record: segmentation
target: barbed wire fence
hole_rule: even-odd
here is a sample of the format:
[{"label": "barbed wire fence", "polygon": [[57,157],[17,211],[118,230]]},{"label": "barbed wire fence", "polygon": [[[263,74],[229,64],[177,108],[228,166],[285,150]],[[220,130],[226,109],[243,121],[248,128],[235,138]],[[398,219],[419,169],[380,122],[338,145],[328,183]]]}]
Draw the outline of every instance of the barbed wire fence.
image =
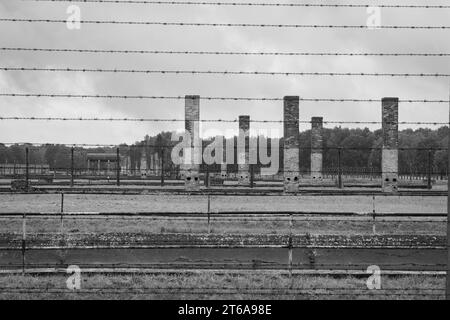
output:
[{"label": "barbed wire fence", "polygon": [[[174,287],[129,289],[105,288],[88,288],[78,293],[86,294],[98,293],[152,295],[165,294],[169,291],[184,294],[228,294],[243,293],[253,295],[272,295],[276,293],[282,295],[343,296],[352,297],[359,294],[371,296],[382,295],[401,297],[450,297],[449,264],[439,266],[447,271],[447,288],[426,289],[420,288],[386,288],[382,291],[372,292],[356,288],[251,288],[215,287],[202,288]],[[236,70],[188,70],[97,68],[0,66],[0,71],[9,72],[94,73],[163,75],[264,76],[315,77],[353,77],[449,79],[450,75],[446,72],[410,73],[360,72],[308,72],[304,71],[292,72],[256,70],[252,71]],[[1,47],[0,52],[31,52],[97,54],[146,54],[161,55],[268,56],[361,57],[401,57],[444,58],[449,57],[450,53],[440,52],[282,52],[163,50],[133,50],[69,48]],[[341,4],[250,2],[115,0],[23,0],[23,2],[75,3],[111,5],[151,5],[184,6],[256,7],[345,8],[366,8],[372,6],[388,9],[445,10],[450,9],[448,5],[377,4],[373,5],[349,3]],[[368,25],[334,24],[274,24],[168,21],[157,21],[103,20],[94,19],[79,21],[83,24],[100,25],[131,25],[187,28],[185,27],[276,29],[311,29],[366,30]],[[0,92],[0,97],[17,98],[99,99],[162,100],[182,100],[183,96],[126,95],[104,94],[79,94]],[[36,121],[63,122],[67,121],[108,122],[159,122],[176,123],[185,121],[184,119],[91,117],[41,117],[0,115],[0,123],[6,121]],[[71,151],[71,166],[65,174],[73,188],[77,169],[79,177],[83,175],[82,171],[90,168],[74,168],[74,147],[99,147],[116,149],[116,182],[118,187],[125,173],[120,167],[120,148],[159,148],[168,152],[174,145],[148,145],[126,146],[86,144],[68,144]],[[29,192],[32,166],[29,160],[29,153],[32,148],[38,148],[46,143],[21,143],[25,150],[25,167],[13,167],[13,176],[26,176],[26,190]],[[377,29],[441,32],[448,32],[450,25],[380,25]],[[62,294],[66,293],[63,288],[22,287],[0,287],[1,294],[20,293],[35,293]],[[11,18],[1,17],[0,23],[9,24],[64,24],[68,21],[61,19],[45,19]],[[380,102],[380,99],[337,98],[319,97],[315,98],[300,98],[300,101],[343,103],[371,103]],[[282,101],[282,98],[270,97],[199,97],[204,100],[239,101]],[[333,176],[342,180],[343,170],[340,159],[342,150],[352,150],[381,151],[378,147],[358,148],[327,147],[322,149],[337,151],[339,166]],[[450,104],[450,99],[429,98],[421,99],[402,99],[402,103],[443,104]],[[398,125],[448,126],[450,120],[444,122],[406,121],[398,123]],[[331,125],[352,124],[376,125],[384,123],[377,121],[326,121],[322,123]],[[161,186],[165,185],[165,179],[174,173],[165,168],[163,155],[160,167]],[[450,236],[449,219],[447,219],[447,239],[440,239],[439,248],[449,250],[450,246]],[[422,148],[400,147],[399,150],[422,151],[448,151],[448,148]],[[26,267],[25,258],[27,236],[25,228],[21,245],[23,260],[21,266],[25,272]],[[199,122],[226,123],[238,123],[237,119],[204,119]],[[427,176],[427,185],[430,190],[432,172],[428,162],[428,170],[417,174]],[[287,123],[280,120],[249,120],[256,123]],[[444,223],[446,221],[433,219],[440,215],[426,216],[432,223]],[[210,186],[208,166],[206,168],[205,185]],[[292,233],[285,247],[292,249]],[[62,193],[61,214],[61,224],[64,211],[63,206],[64,197]],[[254,188],[254,172],[252,168],[251,188]],[[28,218],[26,213],[18,213],[23,215],[24,227]],[[210,223],[209,199],[208,195],[208,227]],[[260,221],[261,217],[248,217],[246,219]],[[367,215],[372,214],[374,225],[377,215],[375,211]],[[382,172],[375,170],[370,173],[377,176]],[[296,121],[305,125],[313,121]],[[311,169],[298,173],[311,174]],[[410,221],[422,223],[427,220],[415,221],[413,217]],[[3,145],[21,145],[13,142]],[[288,213],[289,219],[296,213]],[[304,151],[313,149],[299,147]],[[448,212],[450,215],[450,203],[448,203]],[[38,217],[43,217],[42,213],[37,213]],[[282,168],[281,173],[288,171]],[[111,213],[103,213],[107,216]]]}]

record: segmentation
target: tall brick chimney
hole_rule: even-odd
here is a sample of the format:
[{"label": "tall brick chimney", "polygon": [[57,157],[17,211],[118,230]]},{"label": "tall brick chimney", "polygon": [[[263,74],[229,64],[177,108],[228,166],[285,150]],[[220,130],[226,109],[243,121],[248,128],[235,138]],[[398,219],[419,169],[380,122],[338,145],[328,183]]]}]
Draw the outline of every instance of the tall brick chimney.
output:
[{"label": "tall brick chimney", "polygon": [[[246,115],[240,115],[239,118],[239,126],[238,149],[237,153],[238,159],[238,184],[244,186],[250,186],[250,176],[249,153],[250,126],[250,116]],[[239,149],[239,141],[244,142],[244,145]]]},{"label": "tall brick chimney", "polygon": [[382,188],[383,192],[388,192],[392,193],[398,191],[398,110],[399,98],[382,98],[382,132],[383,136],[382,157]]},{"label": "tall brick chimney", "polygon": [[286,96],[284,99],[283,118],[284,130],[284,192],[298,192],[299,188],[299,181],[300,177],[299,170],[299,96]]},{"label": "tall brick chimney", "polygon": [[185,180],[185,189],[189,191],[196,191],[200,190],[200,181],[199,172],[200,166],[199,162],[201,158],[201,145],[199,125],[200,115],[200,96],[196,95],[185,96],[185,130],[186,134],[189,134],[189,142],[188,140],[189,150],[184,150],[185,163],[181,167],[183,176]]},{"label": "tall brick chimney", "polygon": [[322,179],[323,161],[323,117],[312,117],[311,122],[311,179],[318,180]]}]

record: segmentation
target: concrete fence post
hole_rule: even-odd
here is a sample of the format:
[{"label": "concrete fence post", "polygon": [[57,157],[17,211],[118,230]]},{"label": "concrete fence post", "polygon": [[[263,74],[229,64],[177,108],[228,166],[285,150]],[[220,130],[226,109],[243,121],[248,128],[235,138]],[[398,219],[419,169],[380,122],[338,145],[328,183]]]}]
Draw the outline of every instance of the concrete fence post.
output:
[{"label": "concrete fence post", "polygon": [[300,170],[299,157],[299,97],[297,96],[284,96],[283,116],[284,138],[284,191],[288,193],[297,192],[299,191]]}]

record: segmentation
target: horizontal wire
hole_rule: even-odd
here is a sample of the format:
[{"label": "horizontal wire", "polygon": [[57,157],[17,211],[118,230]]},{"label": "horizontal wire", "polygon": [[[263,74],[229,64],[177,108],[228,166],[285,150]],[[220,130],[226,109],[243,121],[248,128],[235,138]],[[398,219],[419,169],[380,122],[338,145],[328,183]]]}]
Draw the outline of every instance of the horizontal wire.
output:
[{"label": "horizontal wire", "polygon": [[[122,242],[117,241],[91,241],[86,245],[80,244],[75,241],[71,242],[64,241],[63,245],[42,244],[40,240],[26,240],[26,246],[24,250],[42,252],[45,250],[51,251],[60,250],[108,250],[106,251],[127,249],[134,250],[167,249],[239,249],[253,249],[257,248],[264,249],[270,248],[275,249],[286,249],[289,245],[288,241],[276,243],[254,244],[243,244],[238,243],[234,244],[222,243],[220,239],[212,242],[204,243],[191,243],[188,241],[158,241],[158,242],[133,239],[133,241]],[[386,250],[392,249],[407,250],[423,250],[429,251],[449,249],[450,246],[442,244],[416,243],[409,241],[404,243],[380,244],[347,244],[337,245],[334,243],[319,241],[314,241],[310,243],[299,242],[292,246],[296,249],[330,249],[337,250],[350,249],[373,250],[383,249]],[[23,250],[23,240],[18,237],[9,241],[9,245],[5,247],[0,247],[1,252],[2,250],[14,251]],[[105,233],[100,235],[93,233],[75,233],[67,236],[84,236],[93,237],[97,236],[104,237]],[[56,233],[33,233],[28,235],[34,237],[45,236],[55,238]],[[217,233],[212,236],[219,236]],[[60,240],[65,240],[62,236]],[[200,238],[203,234],[199,233]],[[284,238],[288,238],[287,234]],[[436,238],[436,235],[431,236]]]},{"label": "horizontal wire", "polygon": [[1,47],[0,51],[20,51],[43,52],[65,52],[88,53],[126,54],[166,54],[189,55],[255,55],[255,56],[259,55],[263,56],[267,55],[280,56],[377,56],[400,57],[446,57],[450,56],[450,53],[378,53],[356,52],[247,52],[225,51],[184,51],[162,50],[119,50],[97,49],[78,49],[56,48],[35,48],[13,47]]},{"label": "horizontal wire", "polygon": [[[155,144],[135,145],[113,144],[80,143],[49,143],[27,142],[0,142],[0,144],[7,145],[23,145],[27,147],[39,147],[47,145],[73,146],[84,147],[84,146],[89,147],[93,146],[102,147],[115,147],[122,146],[120,147],[141,148],[153,147],[156,148],[171,148],[176,146],[180,142],[176,142],[172,145],[160,144],[162,145]],[[329,146],[320,148],[304,147],[297,147],[301,150],[382,150],[382,147],[338,147]],[[395,149],[402,150],[429,150],[433,151],[440,150],[449,150],[446,148],[435,148],[437,147],[429,148],[400,147]],[[235,145],[234,149],[238,148]]]},{"label": "horizontal wire", "polygon": [[155,290],[151,290],[149,291],[140,289],[134,290],[123,290],[119,289],[107,290],[77,290],[71,291],[67,289],[65,290],[50,290],[42,289],[45,291],[29,290],[24,289],[20,290],[8,290],[0,291],[0,294],[4,295],[16,293],[19,294],[99,294],[124,294],[153,295],[157,294],[166,295],[175,294],[196,295],[227,294],[233,294],[262,295],[266,296],[275,295],[292,295],[292,294],[316,296],[329,296],[333,297],[340,296],[346,296],[350,297],[357,296],[384,296],[407,297],[445,297],[445,293],[411,293],[377,292],[375,290],[364,292],[345,291],[329,292],[316,292],[312,289],[304,290],[289,290],[289,289],[261,291],[255,290],[243,290],[239,289],[233,290],[228,290],[224,292],[220,292],[216,290],[200,290],[196,291],[189,288],[184,290],[178,290],[178,292],[170,292]]},{"label": "horizontal wire", "polygon": [[[94,215],[84,214],[78,215],[70,214],[63,214],[56,212],[49,215],[40,215],[36,216],[27,214],[15,215],[4,213],[0,214],[0,220],[9,220],[7,222],[22,221],[24,217],[31,220],[48,221],[59,219],[63,216],[66,221],[78,222],[88,220],[101,220],[109,222],[130,221],[144,221],[148,222],[159,221],[179,221],[196,223],[199,222],[207,223],[205,220],[206,213],[202,213],[202,216],[194,217],[189,217],[183,218],[179,216],[174,217],[158,216],[128,216],[106,215]],[[447,223],[446,219],[441,217],[434,219],[415,219],[408,217],[401,219],[393,219],[377,216],[374,220],[372,215],[360,217],[337,216],[317,217],[312,216],[300,217],[296,216],[292,218],[292,222],[297,225],[306,222],[326,223],[335,222],[347,223],[351,222],[356,224],[360,223],[365,225],[375,223],[380,224],[397,223],[401,224],[428,223]],[[263,223],[277,221],[288,224],[290,220],[289,215],[284,215],[279,221],[280,217],[231,218],[221,217],[219,215],[211,214],[211,222],[217,221],[221,222],[225,221],[232,222],[244,222]],[[199,225],[199,227],[204,227],[204,225]],[[16,234],[22,234],[20,232]]]},{"label": "horizontal wire", "polygon": [[122,293],[139,294],[173,294],[178,292],[182,293],[197,294],[215,293],[218,294],[228,294],[232,293],[241,294],[266,294],[281,293],[285,292],[286,294],[339,295],[341,294],[346,295],[370,295],[381,296],[385,295],[398,296],[439,296],[444,294],[444,289],[425,289],[408,290],[400,289],[396,290],[392,289],[385,289],[371,290],[367,288],[363,289],[349,288],[344,289],[322,288],[247,288],[232,287],[222,288],[207,287],[205,288],[199,287],[190,287],[168,287],[146,288],[88,288],[77,290],[70,290],[66,288],[47,288],[43,287],[39,288],[1,288],[1,292],[8,293],[66,293],[70,294],[93,293],[109,293],[118,294]]},{"label": "horizontal wire", "polygon": [[[347,170],[343,169],[342,176],[354,176],[363,175],[368,176],[373,175],[377,175],[379,180],[381,178],[381,174],[385,173],[385,174],[389,173],[396,174],[401,177],[407,177],[416,175],[419,176],[424,176],[429,173],[426,171],[422,171],[411,173],[399,173],[396,171],[375,171],[371,172]],[[327,176],[337,176],[338,174],[337,170],[324,172],[325,171],[295,170],[286,170],[280,169],[272,174],[267,174],[264,176],[277,176],[283,173],[296,173],[307,176],[312,173],[316,173],[323,174],[325,182],[327,180]],[[90,172],[85,174],[75,172],[73,177],[88,176],[91,172],[91,176],[102,178],[97,180],[106,180],[108,176],[103,172],[108,172],[108,169],[79,168],[74,168],[74,172],[81,170]],[[53,171],[69,171],[70,173],[71,167],[66,168],[53,168],[48,170],[51,172],[45,173],[31,173],[31,176],[44,176],[49,174],[53,174]],[[141,173],[141,171],[147,172],[156,171],[156,169],[127,169],[126,172],[135,173]],[[164,169],[166,175],[169,174],[180,174],[184,171],[181,169]],[[227,174],[232,175],[238,175],[239,171],[228,171]],[[110,174],[115,176],[117,169],[109,169]],[[160,177],[160,174],[156,174],[152,175],[148,174],[147,177]],[[220,171],[210,172],[208,174],[220,174]],[[26,172],[17,172],[16,175],[24,175]],[[30,171],[34,169],[32,163],[29,167]],[[256,182],[267,182],[267,180],[256,180]],[[274,180],[268,182],[281,182],[281,180]],[[140,178],[140,175],[136,175],[131,177]],[[227,177],[228,180],[233,180],[233,177]],[[159,180],[153,180],[154,182],[159,184]],[[232,164],[226,164],[229,165],[239,165],[236,163]],[[16,169],[19,170],[24,170],[25,168]],[[5,175],[12,175],[13,173],[9,174],[2,174]],[[174,179],[178,181],[185,181],[183,180]],[[5,170],[1,166],[0,170]],[[436,173],[431,174],[436,176]],[[220,163],[216,163],[218,166]],[[205,173],[203,170],[201,173]]]},{"label": "horizontal wire", "polygon": [[[374,220],[367,220],[371,217],[365,220],[350,219],[338,220],[343,218],[342,217],[333,219],[295,219],[293,224],[312,223],[310,222],[320,223],[341,222],[341,224],[345,223],[347,224],[352,223],[357,225],[362,224],[366,227],[371,228],[374,222],[379,226],[383,226],[383,224],[390,224],[394,223],[401,224],[416,224],[421,223],[446,224],[447,220],[411,220],[403,219],[405,220],[396,219],[382,220],[378,219]],[[131,220],[134,222],[152,222],[157,221],[184,222],[193,224],[197,224],[199,219],[197,218],[157,218],[135,217],[136,218],[129,217],[117,218],[117,219],[109,217],[95,217],[91,216],[83,217],[76,217],[64,216],[65,221],[71,220],[71,222],[76,222],[92,220],[103,220],[107,222],[121,222]],[[277,221],[278,223],[279,220],[271,219],[262,219],[258,220],[254,219],[240,219],[220,218],[212,216],[211,221],[213,222],[217,220],[221,222],[231,222],[240,223],[245,222],[257,224],[258,223],[265,223]],[[39,217],[39,221],[50,221],[61,218],[60,214],[55,213],[55,217]],[[203,225],[197,226],[201,229],[207,226],[207,221],[200,221]],[[4,220],[15,219],[10,217],[7,218],[0,215],[0,220]],[[288,228],[289,220],[280,220],[287,224],[283,227]],[[16,218],[17,221],[22,221],[22,218]],[[23,234],[20,232],[15,233],[18,235]],[[425,230],[422,234],[427,234]],[[54,232],[55,235],[60,233]],[[123,226],[124,230],[127,227]],[[394,226],[398,228],[400,226]]]},{"label": "horizontal wire", "polygon": [[[365,29],[369,30],[372,28],[366,25],[328,25],[306,24],[270,24],[238,23],[210,23],[188,22],[174,22],[152,21],[143,21],[97,20],[81,20],[80,23],[85,24],[98,24],[135,25],[160,26],[198,27],[239,27],[262,28],[281,28],[304,29]],[[433,26],[397,25],[383,25],[375,27],[378,29],[401,30],[449,30],[450,26],[439,25]],[[14,22],[37,23],[61,23],[66,24],[68,20],[62,19],[37,19],[15,18],[0,18],[0,22]]]},{"label": "horizontal wire", "polygon": [[274,76],[278,75],[285,76],[362,76],[385,77],[432,77],[437,78],[442,77],[449,78],[450,74],[446,73],[389,73],[341,72],[283,72],[277,71],[273,72],[267,71],[215,71],[193,70],[155,70],[133,69],[126,69],[76,68],[47,68],[25,67],[0,67],[0,71],[32,71],[55,72],[77,72],[112,73],[157,74],[187,74],[196,75],[200,74],[213,75],[265,75]]},{"label": "horizontal wire", "polygon": [[[102,263],[97,263],[89,264],[82,266],[82,268],[91,266],[96,267],[123,268],[145,268],[152,265],[151,263],[115,263],[111,262],[106,264]],[[322,268],[331,267],[344,269],[346,267],[361,267],[361,264],[353,263],[315,263],[314,266]],[[430,263],[426,264],[410,263],[397,263],[396,266],[399,267],[414,266],[431,267],[429,266],[438,267],[445,267],[447,263]],[[53,264],[34,263],[30,263],[25,266],[28,268],[32,267],[49,268],[60,268],[62,264]],[[311,267],[310,263],[304,262],[306,263],[295,263],[294,267],[307,266]],[[212,267],[223,264],[219,262],[217,263],[204,263],[201,265],[208,266],[212,266]],[[170,267],[174,266],[176,267],[180,265],[176,263],[161,263],[164,265]],[[24,265],[20,264],[15,264],[11,263],[6,266],[12,267],[14,266],[21,267]],[[234,265],[247,266],[250,264],[248,263],[244,263],[234,263]],[[270,264],[278,266],[283,264],[274,262],[272,263],[266,263],[266,265]],[[417,276],[428,276],[430,275],[424,274],[417,274]],[[279,271],[287,271],[286,268],[280,268]],[[260,272],[268,271],[272,271],[270,270],[259,269]],[[390,264],[384,264],[379,267],[383,267]],[[5,267],[5,265],[0,265],[0,268]],[[365,272],[365,267],[364,270],[356,270]],[[180,270],[186,270],[185,268]],[[224,269],[225,272],[228,269]]]},{"label": "horizontal wire", "polygon": [[[0,93],[0,97],[24,97],[47,98],[78,98],[85,99],[89,98],[100,99],[138,99],[161,100],[183,100],[187,98],[184,96],[161,96],[139,95],[123,95],[77,94],[59,94],[37,93],[30,93],[26,94],[22,93]],[[382,99],[366,99],[344,98],[303,98],[299,97],[299,101],[310,102],[334,102],[338,103],[351,102],[360,103],[358,102],[380,103]],[[283,101],[283,98],[267,97],[222,97],[200,96],[198,99],[212,101],[212,100],[227,101]],[[431,99],[400,99],[399,103],[449,103],[449,100]]]},{"label": "horizontal wire", "polygon": [[[423,175],[427,175],[429,171],[419,171],[407,173],[395,171],[380,171],[376,170],[370,171],[361,171],[349,169],[345,166],[342,170],[342,175],[368,175],[378,175],[378,179],[382,173],[394,173],[401,177],[406,176]],[[311,173],[319,173],[323,175],[325,181],[327,176],[334,176],[338,175],[337,168],[327,169],[320,171],[319,170],[313,171],[305,169],[303,170],[286,170],[280,169],[275,173],[271,174],[267,174],[264,176],[275,176],[284,173],[297,173],[303,175],[307,175]],[[83,176],[84,174],[78,171],[88,171],[87,175],[90,173],[97,177],[103,177],[107,180],[107,175],[103,172],[107,171],[116,173],[117,169],[113,169],[107,170],[108,169],[82,168],[78,167],[74,169],[74,176]],[[140,173],[142,170],[148,173],[159,170],[155,169],[126,169],[121,168],[121,172]],[[165,168],[164,170],[165,174],[174,174],[181,173],[183,170]],[[5,167],[4,164],[0,164],[0,171],[9,171],[14,170],[14,164],[9,164],[10,167]],[[64,168],[49,168],[48,171],[70,171],[71,167],[66,167]],[[420,149],[418,150],[429,151],[446,150],[448,149]],[[38,175],[44,175],[47,173],[31,172],[31,176]],[[238,174],[238,171],[229,171],[226,173],[231,175]],[[222,173],[219,171],[209,171],[210,175]],[[32,172],[35,168],[35,164],[30,164],[29,168]],[[152,175],[148,174],[148,177],[159,177],[161,174],[156,174]],[[25,167],[16,167],[16,171],[25,170]],[[303,150],[313,150],[310,148],[299,148]],[[236,163],[226,164],[229,165],[239,165]],[[269,182],[278,182],[281,180],[274,180]],[[35,170],[42,170],[38,166]],[[26,174],[18,172],[15,174]],[[267,180],[257,180],[263,182]],[[154,181],[159,183],[158,179]],[[3,173],[4,176],[9,174]],[[130,176],[133,177],[141,177],[139,176]],[[435,171],[432,175],[436,175]],[[216,163],[218,166],[220,163]]]},{"label": "horizontal wire", "polygon": [[[179,142],[172,145],[157,144],[135,145],[114,144],[76,143],[49,143],[27,142],[0,142],[0,144],[6,145],[22,145],[29,148],[32,147],[36,147],[36,148],[47,145],[54,145],[76,147],[117,147],[142,148],[147,148],[151,147],[156,148],[172,148],[176,146]],[[298,149],[303,150],[381,150],[384,148],[380,147],[330,147],[325,147],[320,148],[304,147],[298,147]],[[398,147],[397,150],[410,150],[435,151],[448,150],[448,148],[438,148],[434,147],[430,148]],[[235,145],[234,149],[238,148]]]},{"label": "horizontal wire", "polygon": [[[185,119],[167,119],[145,118],[110,118],[92,117],[88,118],[82,117],[25,117],[15,116],[11,117],[7,116],[0,116],[0,121],[14,120],[21,121],[19,120],[34,121],[99,121],[122,122],[185,122]],[[449,125],[449,122],[391,122],[369,121],[323,121],[320,123],[327,124],[393,124],[398,123],[398,125]],[[249,120],[249,122],[258,123],[290,123],[297,124],[295,123],[304,124],[317,123],[317,121],[308,121],[302,120],[302,121],[270,120]],[[238,123],[240,119],[202,119],[196,121],[188,120],[194,122],[209,123],[213,122],[222,123]]]},{"label": "horizontal wire", "polygon": [[[191,290],[241,290],[252,291],[265,290],[288,291],[309,291],[307,290],[317,291],[321,290],[328,291],[352,291],[361,292],[359,291],[376,292],[403,291],[407,292],[414,291],[445,291],[445,288],[427,288],[391,287],[376,289],[369,289],[366,287],[357,288],[347,287],[260,287],[256,286],[252,287],[248,286],[237,287],[227,286],[212,286],[208,287],[196,286],[197,287],[189,286],[164,286],[147,287],[125,288],[103,287],[88,286],[82,290]],[[65,287],[46,287],[42,286],[38,287],[8,286],[1,286],[0,290],[61,290],[72,291]]]},{"label": "horizontal wire", "polygon": [[296,7],[329,8],[365,8],[369,7],[390,8],[413,9],[446,9],[450,8],[450,5],[398,5],[376,4],[329,4],[307,3],[284,3],[266,2],[262,3],[254,2],[226,2],[220,1],[216,2],[210,1],[163,1],[141,0],[23,0],[21,1],[34,2],[61,2],[84,3],[94,3],[117,4],[134,4],[157,5],[180,5],[213,6],[247,6],[270,7]]}]

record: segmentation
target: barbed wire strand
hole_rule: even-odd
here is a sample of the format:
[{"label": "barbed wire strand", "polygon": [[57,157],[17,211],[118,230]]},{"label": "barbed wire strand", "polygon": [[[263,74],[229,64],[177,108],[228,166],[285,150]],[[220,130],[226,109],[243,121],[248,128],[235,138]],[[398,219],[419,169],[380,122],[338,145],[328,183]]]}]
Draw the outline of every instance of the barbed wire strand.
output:
[{"label": "barbed wire strand", "polygon": [[[6,121],[11,120],[18,121],[22,120],[31,121],[99,121],[122,122],[185,122],[185,119],[169,119],[147,118],[110,118],[92,117],[88,118],[84,117],[40,117],[0,116],[0,121]],[[297,121],[275,120],[249,120],[250,122],[257,123],[295,123],[304,124],[317,123],[317,121],[311,120],[312,121],[302,120]],[[380,124],[387,123],[389,122],[371,121],[320,121],[324,124]],[[402,122],[396,122],[400,125],[449,125],[449,122],[411,122],[406,121]],[[233,123],[238,123],[240,119],[201,119],[194,122],[208,123],[212,122]]]},{"label": "barbed wire strand", "polygon": [[[115,148],[119,147],[140,148],[172,148],[178,145],[179,143],[178,141],[171,145],[163,144],[152,144],[130,145],[123,143],[112,144],[86,143],[71,143],[49,142],[40,143],[38,142],[0,142],[0,144],[7,146],[20,145],[31,148],[35,147],[37,148],[48,145],[54,145],[76,147],[92,147]],[[382,150],[382,147],[348,147],[328,146],[322,148],[302,147],[298,147],[299,150]],[[443,151],[448,150],[448,148],[432,147],[434,148],[416,147],[398,147],[397,149],[401,151],[405,150],[428,151]],[[237,146],[234,147],[236,150]]]},{"label": "barbed wire strand", "polygon": [[163,54],[186,55],[250,55],[255,56],[259,55],[263,56],[267,55],[274,56],[353,56],[351,57],[360,56],[366,57],[369,56],[405,57],[446,57],[450,56],[450,53],[380,53],[358,52],[262,52],[216,51],[198,51],[180,50],[176,51],[172,50],[126,50],[104,49],[79,49],[57,48],[36,48],[14,47],[1,47],[0,51],[19,51],[42,52],[89,53],[123,54]]},{"label": "barbed wire strand", "polygon": [[409,4],[405,5],[370,4],[330,4],[308,3],[288,3],[260,2],[262,3],[254,2],[226,2],[220,1],[216,2],[210,1],[162,1],[140,0],[21,0],[28,2],[61,2],[84,3],[122,4],[162,5],[184,5],[207,6],[237,6],[241,7],[246,6],[269,7],[298,7],[309,8],[307,7],[316,8],[363,8],[372,7],[400,9],[446,9],[450,8],[450,5],[413,5]]},{"label": "barbed wire strand", "polygon": [[256,75],[279,76],[361,76],[384,77],[423,77],[446,78],[450,78],[450,74],[444,73],[395,73],[349,72],[305,72],[255,71],[215,71],[193,70],[155,70],[133,69],[126,69],[76,68],[48,68],[26,67],[0,67],[0,71],[24,71],[59,72],[78,72],[101,73],[121,73],[144,74],[174,74],[178,75],[182,74],[199,75],[199,74],[206,75]]},{"label": "barbed wire strand", "polygon": [[[103,24],[128,25],[164,26],[183,27],[235,27],[258,28],[272,28],[311,29],[351,29],[370,30],[371,27],[364,25],[332,25],[304,24],[272,24],[240,23],[211,23],[189,22],[178,22],[156,21],[136,21],[114,20],[81,20],[80,24],[94,24],[98,25]],[[450,30],[450,26],[442,25],[431,26],[425,25],[420,26],[414,25],[383,25],[375,27],[378,29],[395,30]],[[68,20],[62,19],[37,19],[15,18],[0,18],[0,22],[14,22],[37,23],[62,23],[66,24]]]},{"label": "barbed wire strand", "polygon": [[[409,292],[414,291],[445,291],[445,288],[430,288],[418,287],[414,288],[406,287],[386,287],[378,289],[369,289],[366,287],[335,286],[337,287],[286,287],[252,286],[188,286],[157,286],[151,287],[147,286],[143,287],[127,288],[105,287],[87,285],[83,290],[104,290],[102,289],[111,290],[190,290],[188,289],[197,290],[256,290],[254,291],[263,290],[288,291],[349,291],[378,292],[401,291]],[[66,287],[51,286],[4,286],[0,287],[0,290],[64,290],[68,292],[73,292]]]},{"label": "barbed wire strand", "polygon": [[[183,100],[187,98],[184,96],[162,96],[140,95],[111,95],[89,94],[59,94],[37,93],[0,93],[0,97],[23,97],[46,98],[75,98],[86,99],[90,98],[97,99],[138,99],[161,100]],[[283,101],[283,98],[269,97],[235,97],[199,96],[199,100],[206,100],[213,101],[211,100],[228,101]],[[382,99],[367,99],[345,98],[303,98],[299,97],[299,101],[308,102],[334,102],[338,103],[351,102],[360,103],[358,102],[380,103]],[[449,103],[449,100],[435,99],[401,99],[398,103]]]}]

